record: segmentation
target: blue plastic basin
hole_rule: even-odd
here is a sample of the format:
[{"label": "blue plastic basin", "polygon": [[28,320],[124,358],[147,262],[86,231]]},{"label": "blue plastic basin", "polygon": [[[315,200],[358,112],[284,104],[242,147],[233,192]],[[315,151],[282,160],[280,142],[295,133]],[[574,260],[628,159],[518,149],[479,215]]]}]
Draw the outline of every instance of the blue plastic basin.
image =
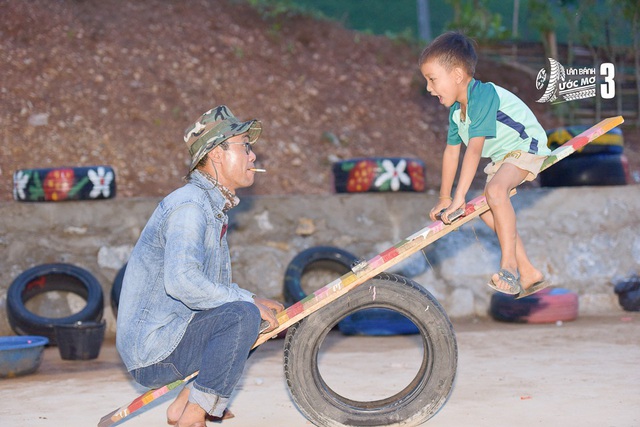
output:
[{"label": "blue plastic basin", "polygon": [[43,351],[45,346],[49,342],[48,338],[40,336],[6,336],[0,338],[0,377],[7,378],[29,374],[35,372],[41,364]]}]

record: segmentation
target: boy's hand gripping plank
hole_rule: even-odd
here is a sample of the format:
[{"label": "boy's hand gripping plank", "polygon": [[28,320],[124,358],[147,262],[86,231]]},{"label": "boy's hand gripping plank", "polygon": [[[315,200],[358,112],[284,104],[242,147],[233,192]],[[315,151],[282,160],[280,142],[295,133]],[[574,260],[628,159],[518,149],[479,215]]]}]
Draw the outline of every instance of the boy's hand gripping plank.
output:
[{"label": "boy's hand gripping plank", "polygon": [[[352,267],[352,271],[347,273],[278,314],[277,318],[279,325],[276,329],[260,335],[254,344],[254,348],[274,337],[288,327],[340,297],[352,289],[383,272],[452,231],[474,219],[489,209],[485,198],[482,194],[466,204],[463,215],[447,226],[440,220],[434,222],[367,261],[363,261]],[[541,171],[553,165],[623,122],[622,115],[606,119],[575,137],[553,151],[543,164]],[[195,376],[197,372],[188,377],[157,389],[151,390],[139,397],[129,404],[103,417],[97,427],[109,427],[142,407]],[[515,188],[510,195],[515,194]]]}]

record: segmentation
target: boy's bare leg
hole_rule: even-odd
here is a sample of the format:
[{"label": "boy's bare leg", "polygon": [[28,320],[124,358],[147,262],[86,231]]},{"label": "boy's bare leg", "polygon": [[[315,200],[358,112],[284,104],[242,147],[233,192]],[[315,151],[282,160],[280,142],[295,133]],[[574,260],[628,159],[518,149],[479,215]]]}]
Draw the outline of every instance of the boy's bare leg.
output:
[{"label": "boy's bare leg", "polygon": [[[525,289],[542,278],[542,273],[534,269],[526,254],[522,241],[519,237],[516,227],[516,215],[510,200],[509,191],[521,183],[529,173],[509,163],[505,163],[499,169],[485,188],[485,196],[491,210],[482,216],[483,220],[496,232],[501,248],[501,259],[500,268],[508,271],[517,276],[520,271],[522,285]],[[508,285],[497,273],[492,276],[492,281],[501,289],[509,289]]]},{"label": "boy's bare leg", "polygon": [[[522,240],[520,237],[519,233],[516,233],[516,253],[517,269],[520,274],[522,287],[526,290],[535,283],[541,281],[544,277],[543,273],[537,269],[533,265],[530,261],[527,254]],[[495,233],[495,228],[493,215],[490,210],[480,216],[484,221]]]}]

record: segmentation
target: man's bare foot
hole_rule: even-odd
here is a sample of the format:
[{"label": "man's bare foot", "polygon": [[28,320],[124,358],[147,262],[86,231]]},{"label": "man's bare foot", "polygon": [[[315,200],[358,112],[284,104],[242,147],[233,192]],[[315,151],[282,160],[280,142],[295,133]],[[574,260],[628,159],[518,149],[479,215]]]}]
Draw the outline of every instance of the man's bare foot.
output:
[{"label": "man's bare foot", "polygon": [[176,427],[206,427],[205,419],[206,413],[200,406],[192,402],[188,402],[177,422]]},{"label": "man's bare foot", "polygon": [[170,405],[167,410],[167,422],[169,425],[173,425],[177,424],[178,420],[181,416],[187,404],[190,392],[190,388],[184,387],[174,401]]},{"label": "man's bare foot", "polygon": [[229,409],[225,409],[222,416],[220,417],[214,417],[210,415],[207,415],[206,419],[210,421],[216,422],[228,419],[234,418],[235,416]]}]

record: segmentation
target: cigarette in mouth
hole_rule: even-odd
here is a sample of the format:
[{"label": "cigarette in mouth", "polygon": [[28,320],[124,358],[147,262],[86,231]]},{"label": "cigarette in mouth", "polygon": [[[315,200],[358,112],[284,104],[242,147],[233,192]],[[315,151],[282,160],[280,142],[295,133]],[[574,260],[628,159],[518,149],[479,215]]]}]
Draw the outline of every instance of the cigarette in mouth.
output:
[{"label": "cigarette in mouth", "polygon": [[256,172],[260,172],[262,173],[266,172],[266,169],[258,168],[250,168],[249,170]]}]

